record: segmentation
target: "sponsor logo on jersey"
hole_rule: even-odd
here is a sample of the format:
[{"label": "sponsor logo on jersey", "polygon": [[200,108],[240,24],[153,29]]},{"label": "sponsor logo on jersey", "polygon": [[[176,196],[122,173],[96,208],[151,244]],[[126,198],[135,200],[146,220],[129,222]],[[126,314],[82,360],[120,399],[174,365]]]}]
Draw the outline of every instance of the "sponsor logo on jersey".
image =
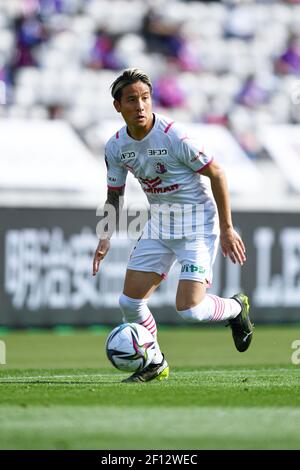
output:
[{"label": "sponsor logo on jersey", "polygon": [[155,177],[157,178],[151,180],[147,179],[139,178],[140,182],[144,184],[143,188],[144,192],[153,194],[164,193],[173,191],[179,189],[179,184],[174,184],[169,186],[163,187],[156,187],[162,183],[162,181],[159,177]]},{"label": "sponsor logo on jersey", "polygon": [[150,188],[153,188],[159,185],[162,181],[159,177],[154,178],[156,179],[140,178],[140,180],[142,183]]},{"label": "sponsor logo on jersey", "polygon": [[148,156],[153,157],[158,157],[167,156],[168,154],[168,153],[167,149],[163,148],[165,149],[147,149]]},{"label": "sponsor logo on jersey", "polygon": [[160,187],[144,188],[144,192],[149,193],[155,194],[171,192],[176,190],[179,189],[179,185],[178,184],[174,184],[174,185],[164,187]]},{"label": "sponsor logo on jersey", "polygon": [[135,152],[131,151],[129,152],[125,152],[121,154],[121,161],[128,160],[130,160],[136,158],[136,156]]},{"label": "sponsor logo on jersey", "polygon": [[163,174],[167,172],[167,169],[165,165],[161,162],[156,162],[154,166],[155,170],[155,172],[159,174]]},{"label": "sponsor logo on jersey", "polygon": [[108,179],[110,182],[115,182],[116,180],[116,178],[114,177],[109,176]]},{"label": "sponsor logo on jersey", "polygon": [[202,274],[206,271],[204,267],[199,265],[189,264],[184,264],[183,266],[182,264],[181,272],[198,272]]}]

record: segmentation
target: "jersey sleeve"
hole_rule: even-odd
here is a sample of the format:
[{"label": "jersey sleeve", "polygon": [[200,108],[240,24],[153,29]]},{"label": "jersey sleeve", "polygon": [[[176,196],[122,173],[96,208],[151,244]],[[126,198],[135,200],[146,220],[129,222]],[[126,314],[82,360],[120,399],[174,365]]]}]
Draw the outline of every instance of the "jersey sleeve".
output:
[{"label": "jersey sleeve", "polygon": [[176,153],[177,158],[184,164],[192,170],[196,172],[200,173],[213,161],[213,157],[210,156],[204,153],[203,147],[197,139],[191,138],[186,135],[184,135],[181,137],[177,135],[177,144],[178,142]]},{"label": "jersey sleeve", "polygon": [[121,164],[117,162],[116,157],[112,148],[108,144],[105,148],[105,161],[107,169],[107,185],[109,189],[120,189],[124,187],[126,182],[127,173],[128,171]]}]

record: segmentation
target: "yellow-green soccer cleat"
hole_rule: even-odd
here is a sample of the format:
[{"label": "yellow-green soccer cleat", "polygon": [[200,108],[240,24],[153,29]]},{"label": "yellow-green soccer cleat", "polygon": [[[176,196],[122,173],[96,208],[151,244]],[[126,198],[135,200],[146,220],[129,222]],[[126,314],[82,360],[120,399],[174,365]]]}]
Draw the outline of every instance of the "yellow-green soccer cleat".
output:
[{"label": "yellow-green soccer cleat", "polygon": [[169,368],[168,364],[164,356],[162,362],[158,364],[150,364],[145,368],[141,370],[136,372],[129,377],[123,380],[122,382],[127,383],[141,383],[150,381],[155,379],[161,381],[167,379],[169,375]]},{"label": "yellow-green soccer cleat", "polygon": [[231,326],[233,339],[237,350],[240,352],[246,351],[249,347],[252,339],[253,333],[253,325],[250,321],[249,314],[249,301],[247,296],[242,293],[238,293],[233,296],[232,299],[235,299],[240,305],[242,309],[240,313],[234,318],[229,320],[228,326]]}]

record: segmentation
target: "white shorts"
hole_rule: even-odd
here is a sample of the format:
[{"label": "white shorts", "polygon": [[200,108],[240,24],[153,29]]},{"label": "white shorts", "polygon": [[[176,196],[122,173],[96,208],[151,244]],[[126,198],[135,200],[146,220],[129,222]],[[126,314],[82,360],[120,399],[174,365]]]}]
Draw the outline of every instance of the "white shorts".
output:
[{"label": "white shorts", "polygon": [[155,272],[165,278],[176,260],[181,264],[181,271],[179,279],[193,280],[203,283],[207,282],[210,286],[212,282],[212,269],[218,249],[219,237],[217,233],[213,233],[201,239],[189,240],[185,238],[174,240],[148,239],[140,238],[133,250],[130,256],[127,269],[146,272]]}]

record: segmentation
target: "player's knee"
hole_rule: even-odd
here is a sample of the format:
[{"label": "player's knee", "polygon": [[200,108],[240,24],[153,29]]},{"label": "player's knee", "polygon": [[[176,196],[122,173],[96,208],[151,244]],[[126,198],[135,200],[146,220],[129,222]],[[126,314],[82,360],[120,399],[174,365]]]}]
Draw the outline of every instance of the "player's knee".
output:
[{"label": "player's knee", "polygon": [[188,302],[176,301],[176,310],[180,315],[182,310],[183,311],[184,311],[191,308],[193,306],[191,302]]},{"label": "player's knee", "polygon": [[182,312],[192,309],[196,307],[202,303],[205,298],[206,293],[204,287],[202,287],[202,284],[198,283],[197,290],[186,289],[186,288],[182,291],[179,286],[176,297],[176,309],[179,314],[182,315],[181,311]]},{"label": "player's knee", "polygon": [[197,299],[192,300],[188,295],[186,299],[184,296],[178,296],[176,300],[176,309],[179,314],[181,314],[182,311],[185,311],[195,307],[201,302],[202,299],[201,298],[196,300]]}]

